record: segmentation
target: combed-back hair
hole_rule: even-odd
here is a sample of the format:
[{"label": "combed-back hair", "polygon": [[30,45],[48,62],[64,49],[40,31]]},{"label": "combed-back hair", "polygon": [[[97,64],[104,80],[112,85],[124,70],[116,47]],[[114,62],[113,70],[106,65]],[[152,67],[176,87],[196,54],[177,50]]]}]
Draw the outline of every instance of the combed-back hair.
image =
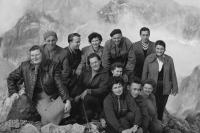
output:
[{"label": "combed-back hair", "polygon": [[145,27],[142,27],[140,30],[140,36],[143,30],[144,31],[148,31],[148,32],[150,36],[150,32],[149,28]]},{"label": "combed-back hair", "polygon": [[72,33],[68,35],[68,43],[72,41],[73,41],[73,37],[77,36],[78,37],[82,36],[81,35],[77,33]]},{"label": "combed-back hair", "polygon": [[128,84],[131,86],[133,84],[131,83],[142,84],[141,79],[135,76],[133,78],[132,76],[129,80]]}]

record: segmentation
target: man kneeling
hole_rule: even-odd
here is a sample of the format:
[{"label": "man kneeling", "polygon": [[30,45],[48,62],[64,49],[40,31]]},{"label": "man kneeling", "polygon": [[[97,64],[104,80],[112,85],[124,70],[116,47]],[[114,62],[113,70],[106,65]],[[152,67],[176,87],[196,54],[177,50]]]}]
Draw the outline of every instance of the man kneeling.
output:
[{"label": "man kneeling", "polygon": [[141,123],[141,119],[142,121],[140,110],[136,103],[130,98],[129,93],[124,93],[123,89],[124,83],[124,82],[123,78],[119,77],[113,77],[110,87],[111,91],[109,95],[105,98],[104,103],[103,102],[105,116],[107,123],[108,121],[108,125],[106,128],[106,132],[119,133],[123,133],[136,132],[138,127]]}]

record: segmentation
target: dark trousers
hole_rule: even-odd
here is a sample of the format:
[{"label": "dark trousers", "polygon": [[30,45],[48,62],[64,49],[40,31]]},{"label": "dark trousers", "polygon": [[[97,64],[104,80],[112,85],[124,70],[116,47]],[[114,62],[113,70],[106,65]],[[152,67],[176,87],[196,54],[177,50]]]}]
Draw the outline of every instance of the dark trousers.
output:
[{"label": "dark trousers", "polygon": [[163,81],[158,81],[157,83],[156,96],[155,94],[156,98],[156,103],[157,107],[158,119],[162,121],[164,110],[168,100],[169,95],[163,95]]},{"label": "dark trousers", "polygon": [[83,101],[86,111],[92,111],[100,115],[102,111],[103,107],[103,99],[100,97],[95,96],[87,94],[85,95],[87,96],[85,96]]},{"label": "dark trousers", "polygon": [[163,131],[163,129],[160,121],[159,123],[159,120],[152,120],[154,121],[150,120],[149,123],[148,127],[148,131],[151,133],[162,133]]},{"label": "dark trousers", "polygon": [[[123,126],[124,130],[127,129],[131,129],[129,128],[133,127],[135,119],[135,114],[131,112],[128,112],[125,116],[120,118],[119,121],[119,123]],[[112,127],[109,123],[105,130],[106,132],[107,133],[117,133],[119,132],[115,130],[114,127]]]}]

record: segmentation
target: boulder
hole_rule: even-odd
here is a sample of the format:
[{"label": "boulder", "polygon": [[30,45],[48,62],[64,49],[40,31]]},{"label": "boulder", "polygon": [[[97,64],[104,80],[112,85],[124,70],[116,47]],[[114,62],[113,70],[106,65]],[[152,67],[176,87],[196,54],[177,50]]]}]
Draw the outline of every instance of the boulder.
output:
[{"label": "boulder", "polygon": [[23,120],[36,121],[40,120],[40,116],[39,115],[34,107],[29,104],[31,103],[29,103],[26,95],[21,95],[13,104],[9,113],[6,120],[8,121],[9,120],[14,120],[18,119],[19,120]]},{"label": "boulder", "polygon": [[26,124],[20,131],[20,133],[40,133],[37,129],[36,127],[31,124]]},{"label": "boulder", "polygon": [[42,127],[41,130],[42,133],[63,133],[70,132],[71,133],[72,125],[60,126],[50,123],[49,124]]}]

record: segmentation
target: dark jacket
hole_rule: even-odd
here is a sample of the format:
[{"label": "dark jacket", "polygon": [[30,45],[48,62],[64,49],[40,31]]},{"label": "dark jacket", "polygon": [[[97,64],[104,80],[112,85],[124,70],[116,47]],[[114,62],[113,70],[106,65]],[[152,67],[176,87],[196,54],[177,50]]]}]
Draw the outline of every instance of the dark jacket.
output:
[{"label": "dark jacket", "polygon": [[142,121],[141,126],[144,132],[145,133],[147,130],[149,124],[150,116],[149,118],[148,113],[147,104],[143,96],[139,95],[135,98],[134,99],[140,109],[142,116]]},{"label": "dark jacket", "polygon": [[[64,102],[70,98],[68,94],[68,92],[61,80],[61,72],[60,68],[58,64],[50,60],[46,60],[44,64],[40,67],[43,72],[40,76],[42,76],[41,79],[41,81],[43,89],[47,95],[52,95],[55,93],[59,92],[60,95],[63,101]],[[25,92],[27,96],[29,101],[32,101],[33,95],[34,90],[37,79],[37,74],[35,74],[35,69],[34,65],[31,64],[30,61],[25,61],[15,70],[11,73],[10,73],[8,78],[7,79],[8,88],[9,96],[10,96],[14,93],[18,93],[19,90],[17,90],[16,84],[22,77],[24,82],[25,88]]]},{"label": "dark jacket", "polygon": [[134,125],[139,125],[140,127],[141,121],[141,115],[139,107],[137,105],[131,97],[130,95],[129,97],[129,93],[123,93],[120,97],[120,105],[121,109],[119,112],[118,108],[119,108],[118,104],[118,100],[117,96],[113,93],[111,92],[105,99],[103,103],[106,120],[109,124],[110,125],[117,131],[121,133],[124,129],[125,130],[121,124],[120,124],[119,120],[120,118],[125,116],[128,112],[131,112],[135,114],[135,123],[130,123]]},{"label": "dark jacket", "polygon": [[67,79],[72,77],[70,76],[74,76],[75,72],[75,71],[77,68],[81,60],[81,57],[82,53],[79,49],[75,51],[77,52],[75,53],[73,53],[71,49],[68,47],[65,48],[65,49],[67,53],[67,64],[66,64],[69,69],[67,70],[69,71],[68,74],[68,78]]},{"label": "dark jacket", "polygon": [[[133,72],[134,68],[135,68],[136,60],[135,54],[133,48],[132,43],[128,38],[124,37],[122,37],[122,39],[119,45],[119,46],[119,48],[117,48],[118,46],[115,45],[111,38],[108,42],[107,40],[104,47],[102,61],[102,65],[105,67],[103,68],[109,69],[111,65],[115,62],[121,62],[123,63],[125,68],[124,72],[128,75]],[[116,50],[119,49],[119,52],[118,54]]]},{"label": "dark jacket", "polygon": [[[86,69],[83,69],[83,70],[79,78],[77,85],[74,90],[76,91],[74,92],[76,95],[76,96],[80,95],[84,90],[89,89],[91,90],[91,95],[97,96],[103,98],[104,98],[107,90],[108,86],[109,75],[106,69],[105,69],[101,66],[99,71],[97,73],[93,78],[94,79],[90,79],[92,78],[92,72],[91,67],[86,67]],[[73,93],[72,95],[74,95]]]},{"label": "dark jacket", "polygon": [[[164,66],[163,83],[163,95],[168,95],[172,92],[174,93],[178,93],[178,87],[176,74],[174,66],[173,59],[169,56],[165,54],[164,57],[164,61],[163,66]],[[151,54],[146,58],[143,69],[142,80],[150,79],[154,79],[157,84],[158,79],[158,75],[159,67],[156,55],[155,54]],[[154,90],[153,92],[155,92]]]},{"label": "dark jacket", "polygon": [[148,114],[151,120],[158,120],[157,116],[157,112],[156,101],[154,94],[151,93],[148,97],[146,94],[145,95],[143,91],[141,91],[140,94],[141,95],[145,98],[147,104]]},{"label": "dark jacket", "polygon": [[89,46],[85,46],[87,47],[82,48],[82,54],[81,61],[77,69],[81,71],[83,69],[81,68],[88,67],[89,66],[88,61],[88,57],[91,53],[95,53],[98,54],[102,59],[103,51],[103,46],[100,45],[99,51],[97,52],[95,52],[91,45]]},{"label": "dark jacket", "polygon": [[146,57],[145,57],[143,49],[142,42],[140,41],[133,43],[133,49],[135,53],[136,59],[135,71],[134,69],[135,73],[135,77],[136,76],[140,78],[142,77],[143,66],[144,64],[145,58],[149,55],[153,53],[155,53],[155,44],[153,42],[149,41],[149,45],[147,50]]},{"label": "dark jacket", "polygon": [[[62,73],[62,80],[65,85],[67,85],[67,81],[70,70],[69,69],[67,57],[67,51],[66,53],[65,49],[62,48],[57,45],[56,46],[54,50],[55,50],[55,53],[52,59],[52,60],[56,62],[60,65]],[[44,51],[46,58],[46,59],[50,59],[49,52],[46,46],[46,44],[41,46]]]}]

